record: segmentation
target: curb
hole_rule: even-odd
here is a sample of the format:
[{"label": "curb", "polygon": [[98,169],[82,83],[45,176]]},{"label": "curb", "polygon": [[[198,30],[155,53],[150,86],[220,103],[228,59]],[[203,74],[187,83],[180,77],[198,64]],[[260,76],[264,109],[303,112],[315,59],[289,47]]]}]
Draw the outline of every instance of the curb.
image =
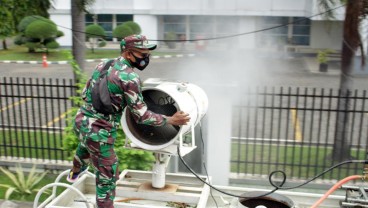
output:
[{"label": "curb", "polygon": [[[152,56],[153,59],[168,58],[178,58],[189,57],[193,57],[196,55],[194,54],[178,54],[176,55],[172,55],[156,56]],[[44,62],[40,61],[18,61],[4,60],[0,60],[0,63],[7,63],[24,64],[41,64]],[[67,64],[70,62],[68,61],[47,61],[48,64]],[[107,58],[102,58],[104,59],[87,59],[86,62],[99,62],[107,60]]]}]

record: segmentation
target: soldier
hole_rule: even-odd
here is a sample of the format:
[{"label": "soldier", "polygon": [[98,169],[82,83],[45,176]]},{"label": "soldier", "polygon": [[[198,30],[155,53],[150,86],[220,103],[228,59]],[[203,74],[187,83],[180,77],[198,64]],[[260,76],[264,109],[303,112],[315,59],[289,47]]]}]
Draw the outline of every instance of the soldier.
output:
[{"label": "soldier", "polygon": [[[73,183],[87,170],[89,160],[92,163],[96,177],[96,203],[99,208],[114,208],[113,202],[115,197],[115,189],[119,174],[118,167],[117,157],[114,150],[114,145],[117,135],[117,129],[120,123],[123,109],[126,107],[130,110],[137,123],[155,126],[161,126],[166,124],[177,125],[184,125],[190,120],[189,114],[179,111],[172,116],[167,116],[155,113],[149,110],[143,99],[141,88],[141,81],[137,73],[134,72],[134,67],[142,71],[149,63],[150,51],[155,49],[158,46],[154,44],[149,44],[145,36],[141,35],[134,35],[124,38],[121,42],[121,56],[111,62],[103,62],[98,64],[91,77],[86,84],[82,94],[84,102],[77,113],[74,122],[74,129],[80,140],[73,161],[73,166],[67,178],[69,182]],[[105,68],[107,71],[106,77],[108,89],[107,93],[112,105],[110,105],[112,112],[109,113],[98,111],[94,103],[96,99],[92,99],[92,94],[93,88]]]}]

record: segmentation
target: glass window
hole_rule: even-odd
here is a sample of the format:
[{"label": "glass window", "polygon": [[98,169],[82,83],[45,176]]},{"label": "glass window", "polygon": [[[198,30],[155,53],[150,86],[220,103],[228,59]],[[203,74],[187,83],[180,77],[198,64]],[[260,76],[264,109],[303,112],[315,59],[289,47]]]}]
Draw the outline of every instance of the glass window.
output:
[{"label": "glass window", "polygon": [[311,24],[311,20],[307,18],[303,17],[293,17],[293,20],[292,21],[294,25],[309,25]]},{"label": "glass window", "polygon": [[164,23],[185,23],[185,16],[173,15],[165,15],[167,16],[163,16],[163,19]]},{"label": "glass window", "polygon": [[112,23],[103,23],[99,22],[98,24],[102,27],[103,27],[105,31],[112,31]]},{"label": "glass window", "polygon": [[132,21],[133,19],[133,15],[126,15],[118,14],[117,13],[116,18],[117,23],[121,23],[129,21]]},{"label": "glass window", "polygon": [[267,43],[270,45],[275,45],[282,43],[286,43],[296,45],[309,45],[310,37],[310,28],[311,20],[303,17],[295,17],[291,18],[290,24],[288,24],[290,17],[261,17],[261,20],[259,24],[259,29],[265,29],[275,27],[275,28],[260,32],[260,34],[257,34],[257,44],[263,44]]},{"label": "glass window", "polygon": [[293,36],[292,39],[292,44],[295,45],[309,45],[310,37],[311,36]]},{"label": "glass window", "polygon": [[93,24],[94,20],[94,15],[92,14],[86,14],[85,17],[85,22],[92,22]]},{"label": "glass window", "polygon": [[173,32],[176,36],[177,38],[181,36],[181,35],[185,35],[186,27],[186,22],[185,24],[186,18],[185,16],[175,15],[165,15],[167,16],[163,16],[163,24],[164,36],[170,32]]},{"label": "glass window", "polygon": [[293,17],[293,21],[292,28],[293,26],[292,39],[292,44],[299,45],[309,45],[310,39],[310,27],[311,23],[310,19],[302,17]]},{"label": "glass window", "polygon": [[98,22],[112,22],[112,15],[110,14],[98,14],[97,17]]},{"label": "glass window", "polygon": [[294,25],[293,28],[293,35],[309,35],[310,33],[310,27],[306,26],[298,26]]}]

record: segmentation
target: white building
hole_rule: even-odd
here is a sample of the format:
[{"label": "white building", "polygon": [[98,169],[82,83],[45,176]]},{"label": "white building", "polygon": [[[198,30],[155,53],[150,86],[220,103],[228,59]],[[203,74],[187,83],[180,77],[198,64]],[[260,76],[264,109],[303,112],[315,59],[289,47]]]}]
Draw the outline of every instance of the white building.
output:
[{"label": "white building", "polygon": [[[293,49],[297,48],[310,49],[319,49],[323,48],[340,49],[342,40],[342,29],[344,14],[344,7],[337,5],[335,10],[336,20],[332,21],[324,21],[319,14],[323,12],[318,7],[318,0],[260,0],[256,1],[242,0],[154,0],[96,0],[95,4],[89,9],[92,15],[86,15],[86,25],[96,23],[104,27],[110,40],[117,41],[111,37],[113,29],[118,25],[126,21],[133,20],[141,26],[142,33],[152,40],[162,40],[168,32],[174,32],[179,40],[183,38],[187,39],[224,37],[234,35],[235,37],[209,41],[215,45],[230,45],[235,44],[243,48],[273,47],[287,44]],[[59,26],[59,30],[64,31],[65,36],[58,39],[61,46],[71,46],[72,42],[70,6],[70,1],[54,0],[54,9],[50,10],[51,19]]]}]

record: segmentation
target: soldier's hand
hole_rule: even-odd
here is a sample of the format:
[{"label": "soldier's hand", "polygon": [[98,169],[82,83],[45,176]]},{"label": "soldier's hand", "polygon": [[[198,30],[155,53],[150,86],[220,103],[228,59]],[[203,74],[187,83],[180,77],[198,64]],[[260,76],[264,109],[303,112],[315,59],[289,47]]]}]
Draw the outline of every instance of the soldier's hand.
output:
[{"label": "soldier's hand", "polygon": [[183,112],[183,111],[180,111],[176,112],[173,116],[169,117],[167,117],[167,123],[173,125],[186,125],[189,121],[190,119],[189,114]]}]

